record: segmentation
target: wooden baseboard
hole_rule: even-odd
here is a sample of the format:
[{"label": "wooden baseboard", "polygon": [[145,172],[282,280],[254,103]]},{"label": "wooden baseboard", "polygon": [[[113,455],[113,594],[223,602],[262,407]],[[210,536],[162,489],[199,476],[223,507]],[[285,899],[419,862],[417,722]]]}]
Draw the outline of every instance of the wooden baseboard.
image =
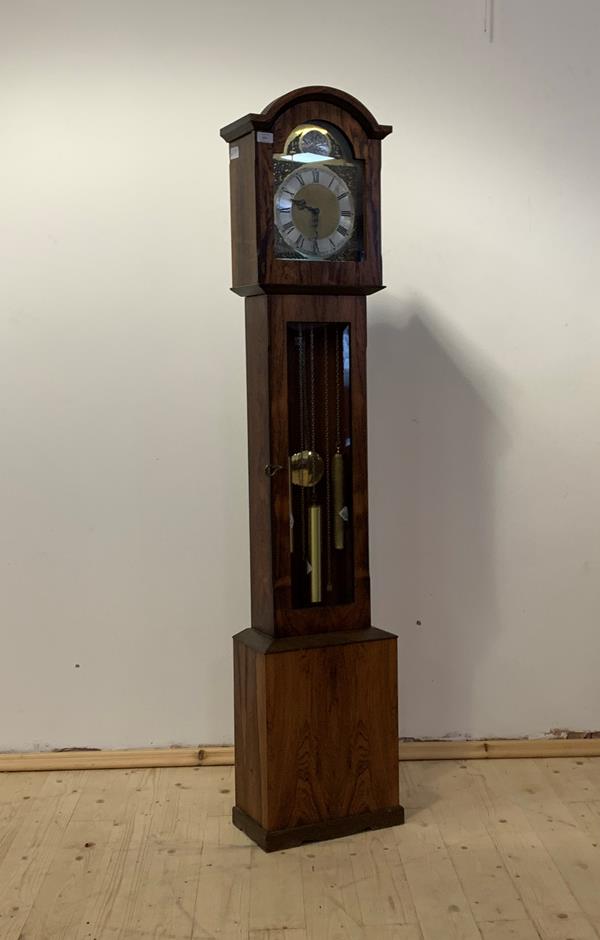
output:
[{"label": "wooden baseboard", "polygon": [[[19,753],[0,753],[0,772],[50,771],[210,766],[229,766],[234,764],[234,748],[230,746],[206,746],[202,747],[153,748],[128,750],[79,750]],[[401,741],[399,751],[400,761],[429,760],[458,760],[559,757],[600,757],[600,738],[561,739],[533,739],[462,741]]]},{"label": "wooden baseboard", "polygon": [[543,739],[498,739],[471,741],[400,741],[399,753],[401,761],[420,760],[442,760],[446,759],[459,760],[483,759],[535,758],[558,757],[600,757],[600,738],[579,738],[575,739],[557,738],[545,738]]},{"label": "wooden baseboard", "polygon": [[33,771],[117,769],[168,767],[221,766],[234,764],[234,748],[226,746],[202,747],[151,748],[122,750],[78,750],[19,753],[0,753],[0,772]]}]

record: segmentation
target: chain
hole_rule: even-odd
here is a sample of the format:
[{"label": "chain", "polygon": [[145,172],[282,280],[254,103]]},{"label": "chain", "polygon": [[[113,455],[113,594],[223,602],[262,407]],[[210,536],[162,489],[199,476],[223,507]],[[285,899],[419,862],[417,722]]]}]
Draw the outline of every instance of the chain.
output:
[{"label": "chain", "polygon": [[335,380],[336,402],[336,450],[339,454],[341,451],[341,404],[340,397],[341,393],[340,384],[340,332],[338,327],[335,331]]},{"label": "chain", "polygon": [[[300,452],[303,453],[305,449],[305,423],[304,408],[305,390],[304,385],[305,365],[304,342],[303,329],[300,323],[298,339],[299,389],[300,444]],[[305,494],[304,487],[300,487],[301,521],[301,557],[303,562],[306,557],[306,540],[305,517]]]},{"label": "chain", "polygon": [[301,452],[304,448],[305,429],[304,420],[304,343],[302,325],[300,325],[297,338],[299,374],[298,378],[299,390],[299,411],[300,433],[299,443]]},{"label": "chain", "polygon": [[331,536],[331,487],[330,464],[329,421],[329,392],[328,369],[328,335],[329,329],[326,324],[323,328],[324,332],[323,349],[324,367],[323,371],[324,393],[325,428],[325,459],[326,513],[326,591],[331,592],[333,588],[332,581]]},{"label": "chain", "polygon": [[310,327],[310,379],[311,385],[310,396],[311,394],[310,403],[311,413],[310,417],[311,423],[311,451],[316,452],[316,430],[315,397],[315,368],[314,345],[314,327]]}]

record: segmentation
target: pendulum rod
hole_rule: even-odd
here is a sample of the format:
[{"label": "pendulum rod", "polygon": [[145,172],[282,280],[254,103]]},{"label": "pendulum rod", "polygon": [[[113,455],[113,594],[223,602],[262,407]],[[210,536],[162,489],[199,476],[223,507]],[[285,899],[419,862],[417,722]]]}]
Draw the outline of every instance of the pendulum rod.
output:
[{"label": "pendulum rod", "polygon": [[288,501],[289,523],[290,554],[293,554],[294,550],[294,518],[292,500],[292,481],[291,477],[292,471],[291,457],[288,455]]},{"label": "pendulum rod", "polygon": [[341,376],[340,359],[342,352],[340,341],[340,329],[336,327],[335,334],[335,394],[336,450],[333,456],[333,505],[334,527],[334,545],[336,550],[344,550],[344,520],[342,515],[344,507],[344,461],[341,449]]},{"label": "pendulum rod", "polygon": [[[316,482],[312,487],[311,504],[309,508],[310,573],[310,597],[312,603],[318,603],[322,600],[321,579],[321,509],[316,500]],[[316,453],[316,413],[314,335],[314,327],[310,327],[310,420],[311,436],[310,447],[312,452]]]}]

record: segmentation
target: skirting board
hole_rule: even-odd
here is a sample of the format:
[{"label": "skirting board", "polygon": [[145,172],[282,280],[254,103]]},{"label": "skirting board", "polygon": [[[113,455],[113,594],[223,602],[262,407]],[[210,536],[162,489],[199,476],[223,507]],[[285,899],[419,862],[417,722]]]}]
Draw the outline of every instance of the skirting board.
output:
[{"label": "skirting board", "polygon": [[81,750],[73,749],[62,751],[15,753],[0,753],[0,772],[33,771],[117,769],[133,769],[138,768],[216,766],[234,765],[234,748],[230,746],[151,748],[120,750]]},{"label": "skirting board", "polygon": [[[19,753],[0,753],[0,772],[50,771],[168,767],[229,766],[234,764],[234,748],[230,746],[205,746],[126,750],[77,750]],[[399,751],[400,761],[423,760],[447,760],[571,757],[600,757],[600,738],[546,739],[532,739],[464,741],[401,741]]]}]

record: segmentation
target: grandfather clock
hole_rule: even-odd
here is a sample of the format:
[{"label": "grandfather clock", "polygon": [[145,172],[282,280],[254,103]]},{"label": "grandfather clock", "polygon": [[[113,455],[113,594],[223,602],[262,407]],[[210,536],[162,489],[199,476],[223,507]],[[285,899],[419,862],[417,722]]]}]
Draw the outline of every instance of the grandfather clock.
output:
[{"label": "grandfather clock", "polygon": [[234,636],[236,801],[232,821],[266,851],[403,823],[398,791],[397,671],[396,637],[371,625],[368,549],[366,383],[366,295],[382,289],[380,238],[380,141],[389,133],[356,98],[331,87],[304,87],[277,99],[260,114],[249,114],[220,130],[229,145],[233,271],[233,290],[245,298],[248,414],[252,626]]}]

